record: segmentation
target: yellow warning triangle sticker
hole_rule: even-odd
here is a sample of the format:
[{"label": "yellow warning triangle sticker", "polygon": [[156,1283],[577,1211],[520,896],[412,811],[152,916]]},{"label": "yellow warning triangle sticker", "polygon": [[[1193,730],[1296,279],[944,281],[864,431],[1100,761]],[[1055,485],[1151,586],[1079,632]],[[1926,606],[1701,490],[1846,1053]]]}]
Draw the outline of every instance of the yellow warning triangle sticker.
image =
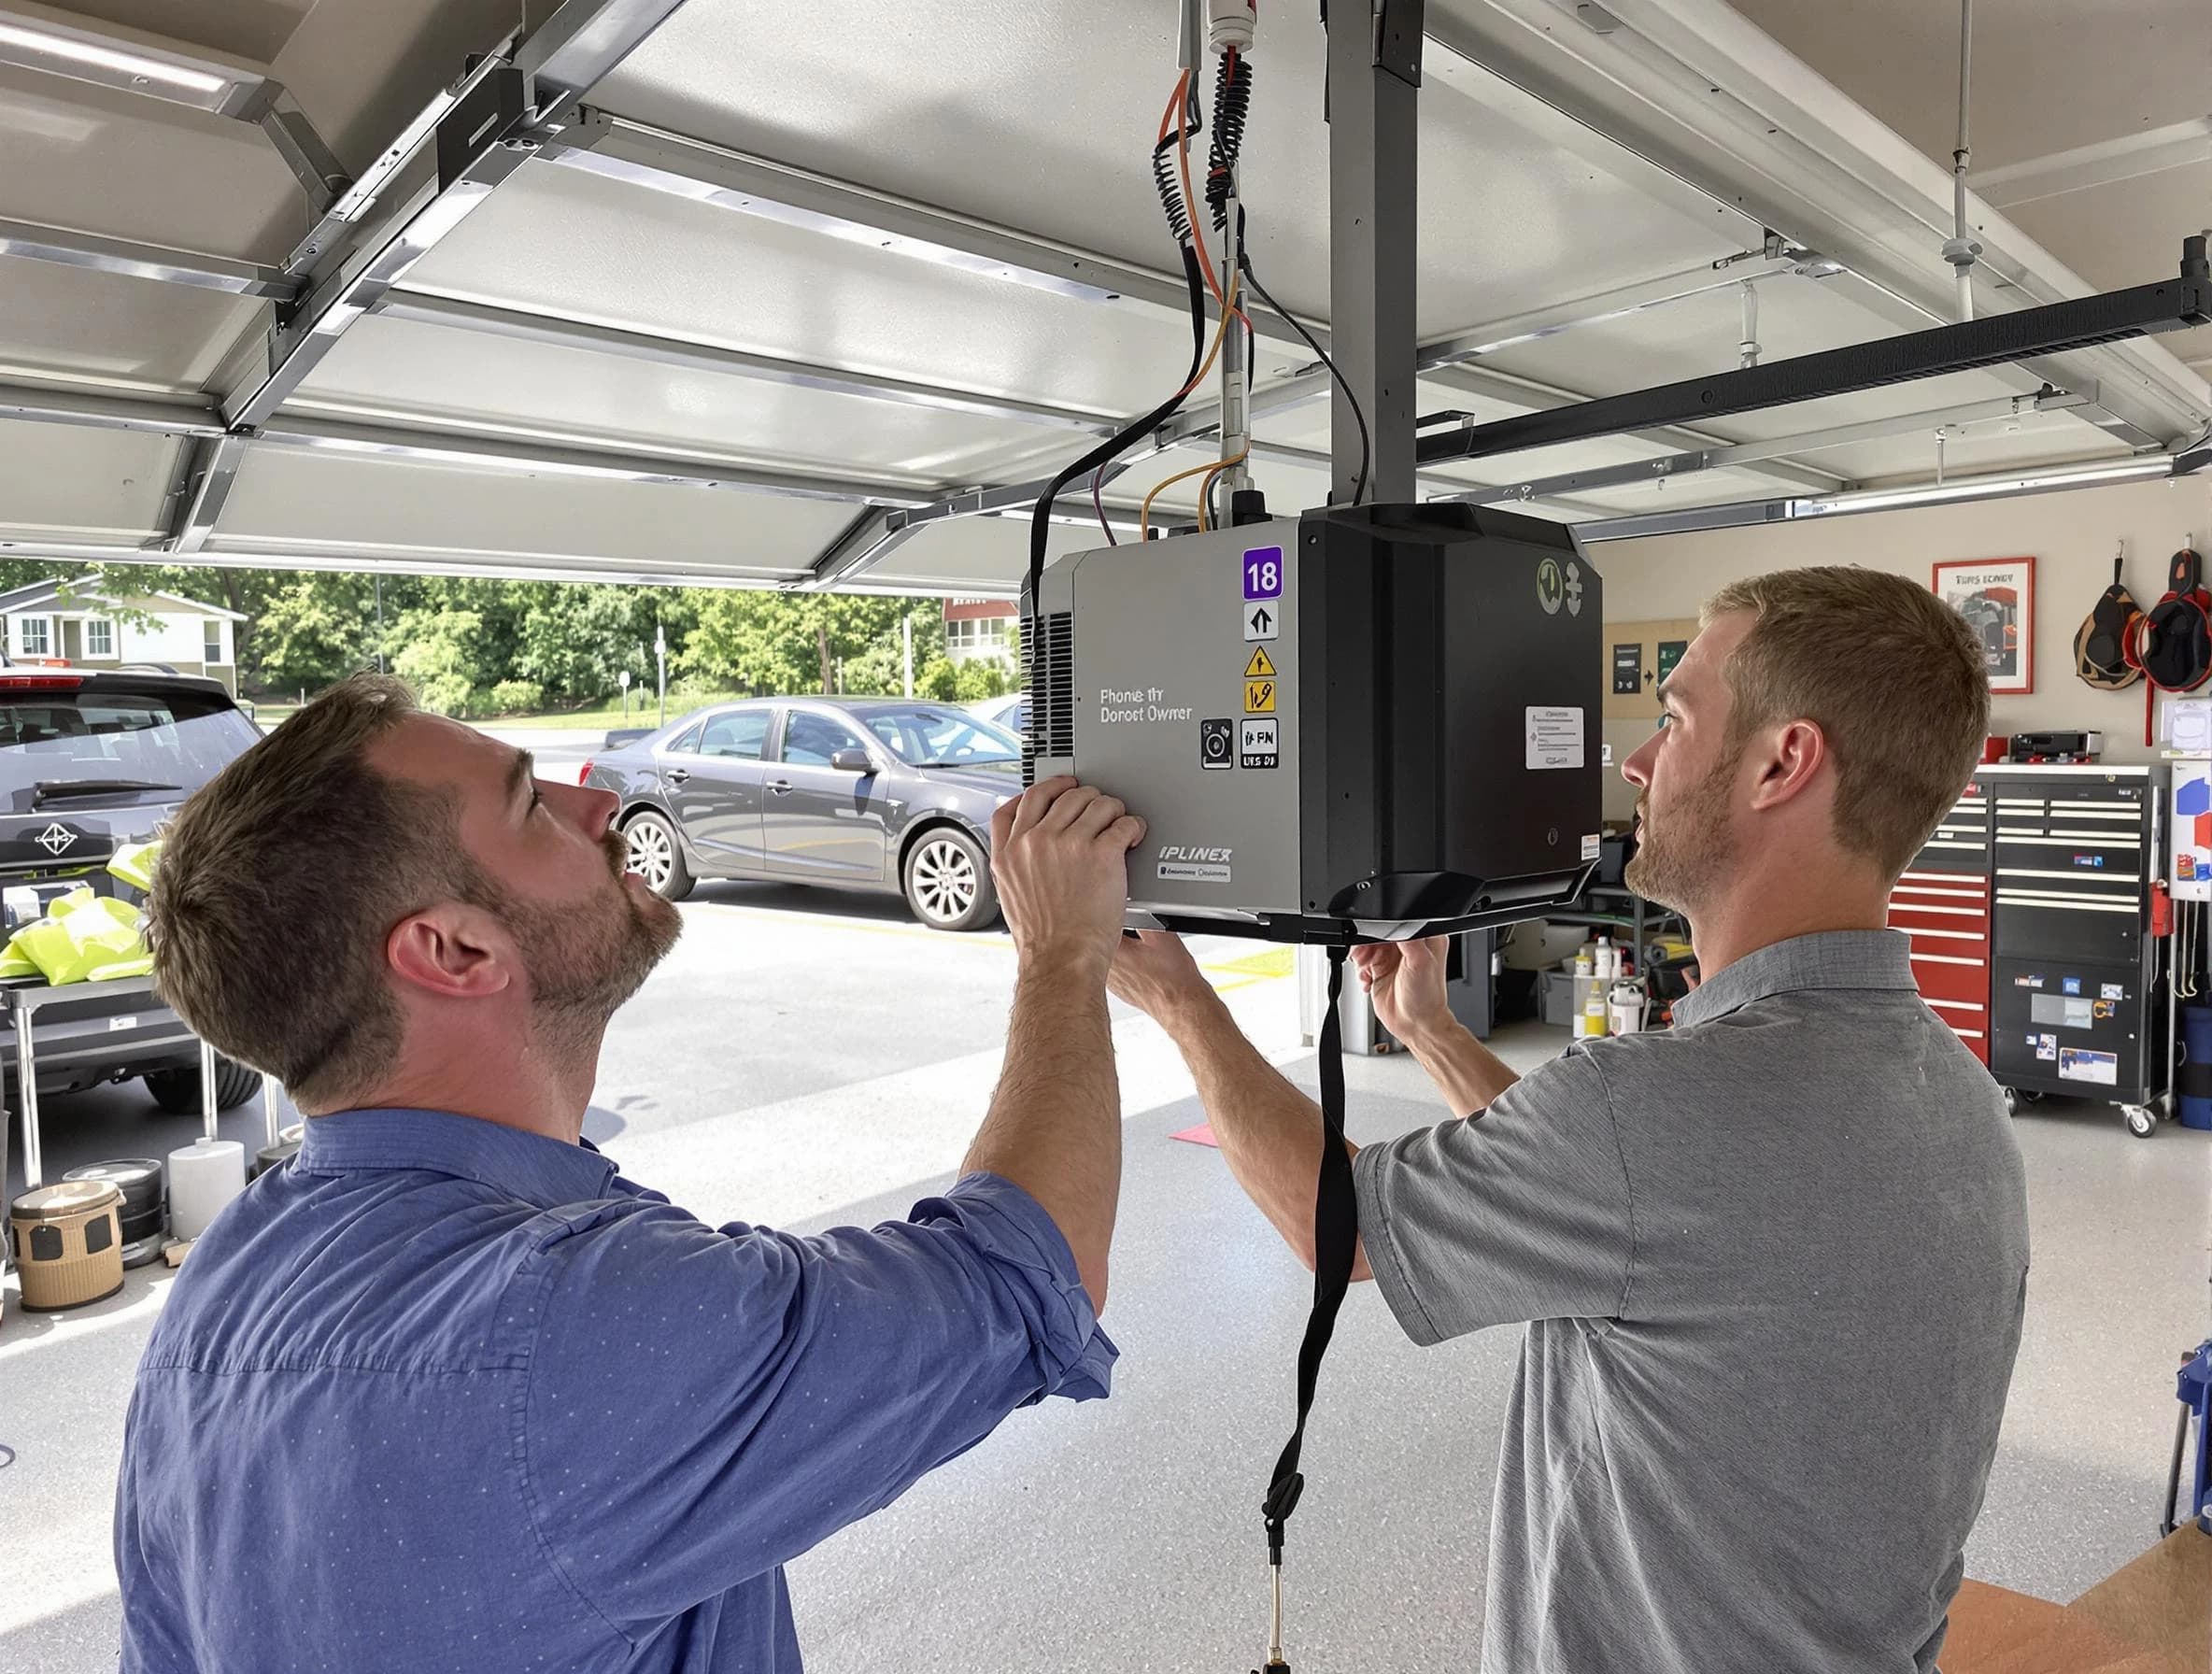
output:
[{"label": "yellow warning triangle sticker", "polygon": [[1244,672],[1244,677],[1248,679],[1274,677],[1277,672],[1263,646],[1255,647]]}]

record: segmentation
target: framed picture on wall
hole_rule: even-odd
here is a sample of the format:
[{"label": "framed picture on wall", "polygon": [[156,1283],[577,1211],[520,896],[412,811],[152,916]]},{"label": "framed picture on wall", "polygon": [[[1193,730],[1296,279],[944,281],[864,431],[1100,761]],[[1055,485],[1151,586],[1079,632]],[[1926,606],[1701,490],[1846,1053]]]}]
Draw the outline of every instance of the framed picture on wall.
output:
[{"label": "framed picture on wall", "polygon": [[1992,694],[2026,694],[2034,691],[2033,657],[2035,635],[2034,557],[1989,560],[1939,562],[1934,566],[1933,590],[1964,618],[1982,643]]}]

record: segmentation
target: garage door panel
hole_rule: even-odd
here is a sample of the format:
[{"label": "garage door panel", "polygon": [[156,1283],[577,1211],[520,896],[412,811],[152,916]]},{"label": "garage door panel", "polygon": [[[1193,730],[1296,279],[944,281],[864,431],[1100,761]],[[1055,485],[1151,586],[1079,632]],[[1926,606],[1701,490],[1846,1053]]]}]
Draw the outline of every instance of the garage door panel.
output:
[{"label": "garage door panel", "polygon": [[287,409],[431,422],[446,419],[627,447],[660,447],[799,471],[907,477],[923,484],[976,475],[986,462],[1035,443],[1036,426],[768,382],[740,376],[642,362],[610,353],[522,342],[471,331],[371,317],[357,322],[317,370]]},{"label": "garage door panel", "polygon": [[0,419],[0,539],[48,539],[64,543],[116,541],[129,546],[161,532],[167,493],[177,467],[182,442],[165,435]]},{"label": "garage door panel", "polygon": [[[870,0],[830,0],[811,7],[691,6],[680,9],[594,92],[594,104],[646,122],[1156,268],[1174,265],[1146,165],[1161,110],[1173,87],[1173,7],[1099,6],[1080,0],[980,8],[958,0],[915,0],[892,22]],[[1508,111],[1479,76],[1464,93],[1442,63],[1426,69],[1421,106],[1421,326],[1439,332],[1553,301],[1563,270],[1594,291],[1735,252],[1758,228],[1672,181],[1654,193],[1643,170],[1630,177],[1590,161],[1607,150],[1559,115],[1521,98]],[[1257,266],[1285,305],[1327,314],[1326,132],[1322,121],[1325,37],[1310,7],[1266,11],[1254,54],[1255,88],[1241,173]],[[897,50],[853,51],[853,41],[881,43],[892,29]]]},{"label": "garage door panel", "polygon": [[276,262],[311,225],[301,189],[263,135],[254,126],[171,104],[10,66],[0,66],[0,215],[243,260]]},{"label": "garage door panel", "polygon": [[568,556],[785,577],[794,575],[858,514],[858,506],[728,490],[429,465],[418,462],[263,446],[248,451],[222,519],[222,544],[282,550],[296,543],[324,548],[400,549],[466,560]]},{"label": "garage door panel", "polygon": [[1189,323],[1138,302],[1097,303],[885,252],[818,233],[544,163],[528,163],[409,273],[408,289],[652,333],[1087,410],[1141,412],[1156,403],[1188,369]]},{"label": "garage door panel", "polygon": [[13,257],[0,257],[0,376],[12,368],[55,377],[81,378],[133,392],[180,393],[201,390],[223,357],[266,307],[252,299]]}]

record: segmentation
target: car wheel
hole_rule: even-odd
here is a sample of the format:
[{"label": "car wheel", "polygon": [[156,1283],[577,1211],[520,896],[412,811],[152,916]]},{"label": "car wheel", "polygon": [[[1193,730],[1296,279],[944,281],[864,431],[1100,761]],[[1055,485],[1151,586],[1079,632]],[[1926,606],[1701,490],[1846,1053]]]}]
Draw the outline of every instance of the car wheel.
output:
[{"label": "car wheel", "polygon": [[655,893],[671,901],[682,901],[690,894],[694,884],[674,832],[666,819],[657,812],[645,811],[633,816],[624,828],[628,855],[628,871],[640,875]]},{"label": "car wheel", "polygon": [[904,894],[913,914],[925,925],[943,930],[969,930],[985,926],[997,916],[998,903],[986,858],[981,845],[964,831],[953,827],[941,827],[926,832],[910,849],[904,868]]},{"label": "car wheel", "polygon": [[[172,1114],[198,1113],[204,1108],[201,1074],[198,1066],[153,1071],[144,1075],[144,1084],[160,1110]],[[248,1101],[262,1087],[262,1074],[249,1067],[219,1056],[216,1064],[215,1087],[217,1110],[228,1112]]]}]

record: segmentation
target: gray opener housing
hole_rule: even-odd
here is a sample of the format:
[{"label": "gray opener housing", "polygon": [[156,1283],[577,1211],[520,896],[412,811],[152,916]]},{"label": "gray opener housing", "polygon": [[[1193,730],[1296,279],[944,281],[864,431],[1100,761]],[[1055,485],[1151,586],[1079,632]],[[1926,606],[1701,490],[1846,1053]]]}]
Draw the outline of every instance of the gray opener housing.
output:
[{"label": "gray opener housing", "polygon": [[1151,828],[1130,860],[1131,923],[1313,943],[1392,939],[1528,918],[1580,895],[1599,851],[1602,668],[1601,582],[1563,525],[1483,508],[1440,504],[1328,509],[1260,524],[1069,555],[1046,568],[1024,653],[1030,671],[1030,765],[1036,779],[1068,772],[1123,799]]}]

